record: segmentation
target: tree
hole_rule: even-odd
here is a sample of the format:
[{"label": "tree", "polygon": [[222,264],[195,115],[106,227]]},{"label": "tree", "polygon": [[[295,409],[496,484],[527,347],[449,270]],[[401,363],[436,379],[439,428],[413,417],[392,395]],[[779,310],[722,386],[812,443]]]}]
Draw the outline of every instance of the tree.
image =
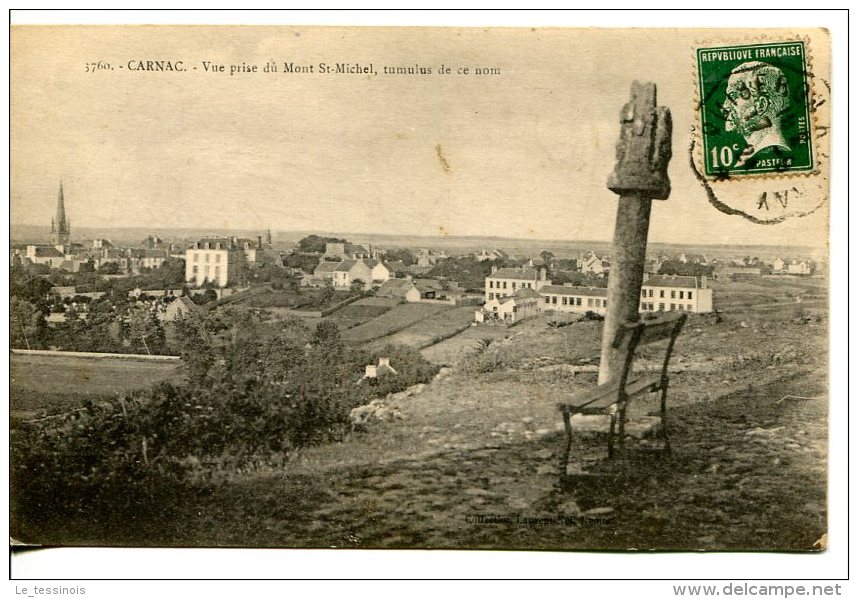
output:
[{"label": "tree", "polygon": [[410,266],[416,263],[416,259],[413,253],[409,250],[405,248],[388,250],[387,249],[385,259],[388,261],[401,261],[406,266]]},{"label": "tree", "polygon": [[555,256],[553,253],[547,250],[543,250],[540,255],[546,267],[550,267],[553,263]]},{"label": "tree", "polygon": [[284,257],[283,262],[286,267],[299,269],[306,273],[310,274],[314,272],[320,261],[319,255],[295,252],[294,252]]},{"label": "tree", "polygon": [[46,330],[46,325],[43,314],[31,302],[12,296],[10,308],[11,332],[11,346],[31,349],[42,346]]},{"label": "tree", "polygon": [[95,352],[106,351],[111,352],[117,350],[112,329],[113,325],[116,320],[116,315],[109,301],[102,299],[91,302],[85,320],[86,326],[77,342],[78,350]]},{"label": "tree", "polygon": [[323,320],[317,324],[313,335],[312,342],[315,346],[327,349],[330,353],[340,354],[344,348],[344,344],[338,327],[334,322]]},{"label": "tree", "polygon": [[166,342],[164,329],[155,311],[143,304],[130,309],[126,318],[128,329],[129,340],[133,343],[141,343],[147,354],[163,353]]},{"label": "tree", "polygon": [[121,270],[120,266],[118,262],[104,262],[98,269],[99,274],[112,275],[116,275],[121,274]]},{"label": "tree", "polygon": [[210,288],[205,290],[202,294],[197,293],[192,296],[192,300],[199,305],[204,305],[210,302],[216,301],[218,298],[217,292],[213,289]]},{"label": "tree", "polygon": [[299,252],[316,253],[324,253],[326,248],[326,243],[347,243],[347,240],[333,237],[320,236],[318,235],[312,234],[298,241],[297,247]]},{"label": "tree", "polygon": [[467,289],[484,290],[485,278],[489,276],[493,266],[501,267],[505,265],[502,260],[486,260],[481,262],[472,256],[467,256],[447,259],[439,262],[427,273],[427,277],[439,278],[443,277],[452,281],[458,281],[462,287]]},{"label": "tree", "polygon": [[365,282],[361,279],[353,279],[350,284],[350,291],[352,295],[360,295],[364,290],[366,286]]},{"label": "tree", "polygon": [[319,298],[319,305],[325,305],[331,301],[335,297],[335,292],[333,284],[330,280],[326,280],[324,285],[321,290]]},{"label": "tree", "polygon": [[36,306],[46,306],[52,285],[51,281],[41,277],[30,276],[22,271],[16,269],[11,272],[10,287],[10,295],[29,302]]}]

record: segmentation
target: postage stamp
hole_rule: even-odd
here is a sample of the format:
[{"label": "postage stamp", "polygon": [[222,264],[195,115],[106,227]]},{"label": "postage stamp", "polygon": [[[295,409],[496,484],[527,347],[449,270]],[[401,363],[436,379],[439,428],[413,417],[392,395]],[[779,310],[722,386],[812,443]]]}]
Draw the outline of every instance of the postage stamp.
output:
[{"label": "postage stamp", "polygon": [[807,49],[804,40],[699,48],[696,50],[697,84],[699,88],[702,164],[705,177],[722,178],[755,175],[807,174],[816,168],[811,115],[812,89],[809,79]]}]

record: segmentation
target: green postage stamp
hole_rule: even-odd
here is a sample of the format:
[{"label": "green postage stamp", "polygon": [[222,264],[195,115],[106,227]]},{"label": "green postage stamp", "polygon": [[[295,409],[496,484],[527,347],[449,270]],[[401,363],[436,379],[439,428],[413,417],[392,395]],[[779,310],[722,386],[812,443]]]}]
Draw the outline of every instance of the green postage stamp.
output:
[{"label": "green postage stamp", "polygon": [[811,86],[805,42],[801,40],[700,48],[696,49],[697,83],[699,88],[702,164],[705,176],[712,179],[765,174],[797,174],[814,172],[815,168],[811,114]]}]

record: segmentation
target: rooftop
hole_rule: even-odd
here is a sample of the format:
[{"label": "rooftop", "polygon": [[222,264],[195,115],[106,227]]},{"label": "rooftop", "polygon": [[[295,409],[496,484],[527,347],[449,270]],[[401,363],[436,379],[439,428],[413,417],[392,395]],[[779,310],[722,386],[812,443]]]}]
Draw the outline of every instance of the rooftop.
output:
[{"label": "rooftop", "polygon": [[598,287],[568,286],[554,285],[549,285],[541,287],[539,294],[551,294],[573,296],[581,296],[606,297],[607,293],[607,289]]},{"label": "rooftop", "polygon": [[538,279],[539,273],[537,269],[525,267],[523,268],[501,268],[487,277],[493,279],[514,279],[534,281]]},{"label": "rooftop", "polygon": [[698,287],[696,277],[692,276],[662,275],[653,275],[646,280],[643,284],[644,286],[653,287],[663,287],[688,288],[695,289]]}]

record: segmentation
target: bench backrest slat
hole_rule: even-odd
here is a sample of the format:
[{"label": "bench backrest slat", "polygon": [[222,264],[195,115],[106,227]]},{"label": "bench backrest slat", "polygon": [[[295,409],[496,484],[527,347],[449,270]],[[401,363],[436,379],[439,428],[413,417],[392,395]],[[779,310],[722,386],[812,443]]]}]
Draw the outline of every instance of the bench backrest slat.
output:
[{"label": "bench backrest slat", "polygon": [[624,353],[625,357],[621,379],[620,389],[624,388],[629,375],[632,370],[636,350],[639,345],[657,342],[669,338],[670,340],[666,349],[662,366],[662,378],[666,377],[670,359],[676,339],[681,331],[688,317],[686,313],[678,312],[673,312],[650,321],[629,322],[620,327],[614,342],[614,347]]}]

